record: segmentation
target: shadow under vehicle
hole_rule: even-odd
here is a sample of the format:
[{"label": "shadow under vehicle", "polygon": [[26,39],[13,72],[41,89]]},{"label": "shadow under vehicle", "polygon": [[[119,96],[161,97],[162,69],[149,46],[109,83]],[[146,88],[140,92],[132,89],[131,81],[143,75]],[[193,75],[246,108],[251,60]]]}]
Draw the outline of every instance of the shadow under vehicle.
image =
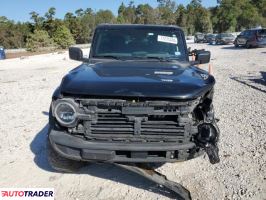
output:
[{"label": "shadow under vehicle", "polygon": [[243,46],[247,48],[256,47],[266,47],[266,29],[250,29],[242,32],[238,35],[234,41],[235,48],[236,47]]},{"label": "shadow under vehicle", "polygon": [[150,168],[134,168],[134,163],[138,166],[144,163],[152,165],[160,165],[168,162],[185,161],[199,156],[206,152],[212,165],[219,162],[218,147],[219,132],[214,115],[213,102],[213,97],[215,81],[214,77],[204,70],[198,68],[194,65],[208,63],[210,59],[210,52],[203,50],[193,50],[196,60],[190,63],[189,56],[192,52],[188,52],[183,31],[179,27],[173,26],[147,25],[114,25],[104,24],[97,27],[95,31],[91,47],[89,58],[84,58],[81,49],[74,47],[69,48],[69,55],[72,60],[84,61],[81,65],[69,72],[62,80],[60,85],[53,94],[49,115],[48,148],[48,160],[53,168],[62,171],[71,171],[86,162],[103,162],[114,163],[119,166],[143,175],[150,179],[172,189],[176,187],[162,176],[159,178],[157,173],[150,173]]},{"label": "shadow under vehicle", "polygon": [[215,40],[215,44],[216,44],[220,45],[219,44],[223,45],[228,44],[233,44],[234,42],[235,37],[233,35],[229,33],[219,33],[221,34],[217,34]]}]

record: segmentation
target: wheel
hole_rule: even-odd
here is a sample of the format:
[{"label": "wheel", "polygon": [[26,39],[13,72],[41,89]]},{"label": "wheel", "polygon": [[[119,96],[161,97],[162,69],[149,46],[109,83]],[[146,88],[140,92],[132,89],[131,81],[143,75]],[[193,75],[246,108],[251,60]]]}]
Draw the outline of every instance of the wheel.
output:
[{"label": "wheel", "polygon": [[246,42],[245,47],[248,49],[252,46],[247,43],[249,42]]},{"label": "wheel", "polygon": [[235,42],[234,45],[237,49],[239,46],[237,42]]},{"label": "wheel", "polygon": [[52,147],[50,143],[47,138],[47,151],[48,161],[51,167],[55,170],[60,172],[69,173],[77,172],[78,170],[87,165],[87,163],[85,162],[70,160],[63,157],[58,154]]}]

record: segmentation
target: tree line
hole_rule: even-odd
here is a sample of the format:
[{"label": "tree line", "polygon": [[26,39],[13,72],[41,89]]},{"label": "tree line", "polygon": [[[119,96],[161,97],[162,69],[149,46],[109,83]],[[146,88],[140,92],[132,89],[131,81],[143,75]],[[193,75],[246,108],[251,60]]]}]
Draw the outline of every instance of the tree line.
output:
[{"label": "tree line", "polygon": [[266,0],[221,0],[217,6],[208,8],[202,6],[201,0],[192,0],[188,5],[178,4],[172,0],[157,0],[158,6],[154,8],[147,4],[143,4],[135,5],[132,0],[127,6],[123,2],[119,7],[116,17],[110,10],[100,10],[96,12],[89,8],[84,9],[80,8],[73,13],[71,12],[66,13],[63,19],[55,18],[56,8],[52,7],[42,16],[34,11],[30,13],[30,21],[21,23],[10,20],[3,16],[0,16],[0,44],[6,48],[26,48],[31,51],[36,51],[43,48],[60,48],[64,49],[73,44],[90,43],[94,29],[97,25],[102,23],[135,24],[157,24],[176,25],[181,27],[187,35],[192,35],[197,32],[202,32],[206,33],[213,32],[215,33],[240,31],[244,29],[255,27],[259,25],[266,27]]}]

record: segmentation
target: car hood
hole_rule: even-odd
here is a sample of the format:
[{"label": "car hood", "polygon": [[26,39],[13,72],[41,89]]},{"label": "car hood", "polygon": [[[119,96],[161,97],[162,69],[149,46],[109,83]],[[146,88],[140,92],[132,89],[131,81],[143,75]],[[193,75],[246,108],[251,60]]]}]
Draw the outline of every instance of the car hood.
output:
[{"label": "car hood", "polygon": [[205,71],[193,66],[190,66],[188,62],[184,63],[178,62],[128,61],[107,61],[105,62],[99,62],[92,64],[85,63],[76,68],[68,73],[63,79],[60,86],[60,93],[70,95],[77,95],[115,97],[113,96],[119,97],[123,96],[130,97],[151,97],[164,98],[187,99],[193,99],[205,93],[212,88],[215,82],[214,78]]}]

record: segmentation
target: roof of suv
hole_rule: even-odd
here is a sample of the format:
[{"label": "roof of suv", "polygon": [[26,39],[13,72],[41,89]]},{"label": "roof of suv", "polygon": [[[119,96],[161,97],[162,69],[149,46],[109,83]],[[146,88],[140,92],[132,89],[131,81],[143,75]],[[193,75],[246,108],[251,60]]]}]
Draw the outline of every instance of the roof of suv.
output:
[{"label": "roof of suv", "polygon": [[159,28],[166,29],[174,29],[183,30],[180,27],[172,25],[161,25],[145,24],[146,25],[142,24],[101,24],[96,27],[98,28],[113,28],[126,29],[134,27],[135,28],[156,28],[161,29]]}]

